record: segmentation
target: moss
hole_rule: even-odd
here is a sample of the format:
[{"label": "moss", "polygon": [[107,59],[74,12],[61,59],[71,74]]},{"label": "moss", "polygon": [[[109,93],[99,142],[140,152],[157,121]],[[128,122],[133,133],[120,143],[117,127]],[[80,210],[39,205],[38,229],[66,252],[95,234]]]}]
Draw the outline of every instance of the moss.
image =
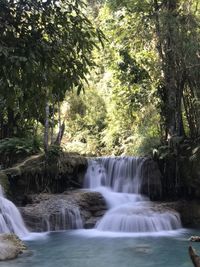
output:
[{"label": "moss", "polygon": [[77,155],[70,155],[72,154],[61,152],[58,157],[53,160],[55,161],[50,161],[46,158],[44,154],[29,157],[27,159],[11,168],[6,169],[2,172],[4,179],[7,178],[7,185],[11,192],[11,198],[15,201],[20,205],[23,203],[23,200],[27,194],[34,193],[48,192],[55,193],[61,193],[71,187],[78,188],[82,186],[84,174],[87,166],[87,159]]},{"label": "moss", "polygon": [[21,173],[22,173],[20,168],[18,167],[12,167],[14,168],[10,168],[5,171],[7,175],[11,175],[13,177],[21,175]]},{"label": "moss", "polygon": [[165,197],[169,198],[169,196],[175,199],[179,197],[192,198],[200,198],[200,164],[199,166],[200,158],[200,145],[199,140],[195,140],[185,139],[186,140],[179,139],[180,142],[176,142],[175,143],[176,139],[174,139],[173,146],[163,146],[159,147],[156,151],[155,158],[158,161],[160,169],[162,173],[163,177],[162,181],[165,194]]},{"label": "moss", "polygon": [[7,194],[11,193],[10,192],[9,189],[10,191],[10,184],[8,178],[8,176],[3,172],[5,171],[1,171],[0,174],[0,184],[3,188],[4,192]]}]

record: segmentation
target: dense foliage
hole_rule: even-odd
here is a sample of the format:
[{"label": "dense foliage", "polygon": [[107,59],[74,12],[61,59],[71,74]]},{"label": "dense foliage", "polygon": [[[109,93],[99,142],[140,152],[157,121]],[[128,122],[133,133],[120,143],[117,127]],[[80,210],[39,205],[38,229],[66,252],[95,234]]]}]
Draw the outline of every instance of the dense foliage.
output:
[{"label": "dense foliage", "polygon": [[41,142],[36,138],[19,138],[16,137],[12,138],[7,138],[0,140],[0,163],[1,161],[0,169],[8,167],[21,160],[25,157],[29,156],[33,154],[36,154],[40,152]]},{"label": "dense foliage", "polygon": [[[106,113],[104,128],[99,133],[95,135],[96,143],[101,144],[100,154],[147,154],[160,144],[172,146],[186,138],[198,138],[200,129],[199,124],[199,94],[200,82],[199,78],[200,60],[199,54],[200,48],[199,18],[200,18],[198,1],[173,0],[163,1],[154,0],[150,1],[143,0],[139,1],[135,0],[127,1],[107,0],[109,1],[89,1],[91,14],[96,24],[100,26],[106,37],[105,47],[103,51],[94,51],[98,67],[90,79],[89,89],[94,87],[105,103]],[[86,144],[90,143],[86,136]],[[90,152],[94,152],[93,146]],[[85,102],[90,101],[86,98]],[[76,125],[77,120],[73,121]],[[99,154],[99,145],[97,150]]]},{"label": "dense foliage", "polygon": [[1,106],[0,133],[1,138],[17,136],[22,137],[25,135],[34,134],[39,123],[49,129],[50,122],[48,120],[53,118],[55,110],[59,105],[58,103],[64,99],[66,91],[76,87],[79,92],[89,70],[89,68],[93,63],[90,53],[95,45],[95,39],[99,34],[95,29],[84,13],[85,5],[82,1],[71,0],[61,1],[46,1],[38,0],[34,1],[14,0],[5,0],[0,2],[0,63],[0,102]]},{"label": "dense foliage", "polygon": [[[0,127],[0,138],[34,136],[40,135],[45,131],[45,150],[51,142],[59,145],[63,136],[63,146],[68,150],[77,151],[84,154],[100,155],[105,154],[134,154],[145,155],[150,153],[161,144],[167,150],[187,138],[198,139],[200,132],[200,81],[199,77],[200,57],[200,8],[197,0],[188,1],[184,0],[89,0],[84,2],[75,0],[45,1],[3,0],[0,5],[0,36],[0,104],[1,108]],[[77,97],[77,91],[82,93]]]}]

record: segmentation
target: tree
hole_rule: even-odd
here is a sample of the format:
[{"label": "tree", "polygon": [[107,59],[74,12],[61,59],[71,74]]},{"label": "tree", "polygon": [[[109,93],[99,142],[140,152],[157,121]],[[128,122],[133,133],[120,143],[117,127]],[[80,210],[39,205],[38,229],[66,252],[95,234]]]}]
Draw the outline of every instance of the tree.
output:
[{"label": "tree", "polygon": [[[157,87],[159,96],[161,103],[161,117],[163,118],[165,131],[164,138],[166,140],[174,136],[185,136],[185,128],[183,116],[186,113],[187,126],[189,127],[189,133],[191,137],[197,137],[199,134],[199,120],[197,119],[199,112],[199,107],[197,104],[199,97],[198,93],[199,81],[198,75],[196,74],[199,68],[199,30],[199,10],[198,1],[173,0],[161,1],[163,0],[139,1],[138,0],[126,1],[111,0],[107,2],[114,11],[119,10],[123,8],[134,14],[135,19],[139,25],[140,33],[144,38],[144,42],[150,42],[158,52],[158,60],[155,66],[160,74]],[[147,40],[145,31],[150,33]],[[135,21],[132,21],[131,26],[136,25]]]},{"label": "tree", "polygon": [[66,119],[66,129],[65,138],[63,139],[66,150],[74,151],[78,152],[82,154],[97,155],[101,155],[103,149],[102,134],[106,126],[106,114],[107,114],[104,97],[101,94],[95,87],[95,84],[94,87],[85,88],[85,93],[78,96],[74,93],[70,93],[67,95],[66,102],[63,103],[63,110],[67,110],[64,112]]},{"label": "tree", "polygon": [[[184,91],[187,91],[188,85],[192,90],[190,81],[191,73],[191,58],[194,63],[197,59],[198,43],[196,36],[194,39],[194,32],[196,32],[198,26],[195,16],[191,9],[191,2],[187,3],[184,1],[171,1],[171,0],[159,2],[155,0],[154,5],[155,28],[157,37],[157,46],[162,66],[163,76],[163,94],[164,110],[166,130],[166,135],[169,139],[174,136],[184,136],[185,132],[183,122],[183,105]],[[191,136],[194,130],[195,132],[194,125],[191,125],[190,119],[187,115],[188,123],[190,128]],[[185,104],[185,109],[187,109],[186,102]]]},{"label": "tree", "polygon": [[[80,91],[89,69],[93,64],[91,53],[95,45],[95,39],[102,34],[95,29],[84,13],[85,5],[82,1],[71,0],[57,1],[50,0],[46,1],[38,0],[31,1],[17,0],[6,0],[1,1],[0,16],[0,63],[0,102],[2,106],[1,121],[1,138],[5,137],[18,136],[23,135],[24,130],[27,132],[28,125],[34,125],[36,120],[44,126],[46,117],[46,126],[48,126],[48,121],[52,114],[52,105],[56,105],[64,99],[66,91],[75,88]],[[48,129],[46,129],[46,143],[48,140]]]}]

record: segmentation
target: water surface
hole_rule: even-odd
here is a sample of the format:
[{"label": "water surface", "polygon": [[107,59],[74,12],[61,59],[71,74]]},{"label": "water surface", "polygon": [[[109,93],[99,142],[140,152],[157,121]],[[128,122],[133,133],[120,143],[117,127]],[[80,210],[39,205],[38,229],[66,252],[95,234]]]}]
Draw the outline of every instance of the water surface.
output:
[{"label": "water surface", "polygon": [[[82,230],[75,231],[54,232],[26,241],[27,244],[31,253],[29,252],[15,260],[3,263],[0,264],[3,267],[59,267],[103,267],[107,266],[112,267],[191,267],[193,266],[188,255],[188,249],[189,243],[188,238],[192,235],[200,233],[189,231],[183,233],[177,232],[163,236],[147,236],[143,235],[139,236],[113,235],[115,234],[101,236],[92,231]],[[192,243],[199,253],[200,251],[200,243]]]}]

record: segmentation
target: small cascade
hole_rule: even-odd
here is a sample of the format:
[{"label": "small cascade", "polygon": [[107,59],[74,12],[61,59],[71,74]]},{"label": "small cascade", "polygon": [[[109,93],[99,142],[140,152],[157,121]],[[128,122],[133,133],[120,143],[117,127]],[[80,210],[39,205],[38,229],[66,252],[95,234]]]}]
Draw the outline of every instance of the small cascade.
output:
[{"label": "small cascade", "polygon": [[43,225],[42,230],[45,231],[56,231],[70,229],[81,229],[83,228],[83,224],[82,219],[80,213],[80,211],[78,207],[75,207],[71,208],[62,208],[58,211],[56,213],[50,214],[48,217],[47,215],[43,217]]},{"label": "small cascade", "polygon": [[14,233],[20,237],[22,237],[28,234],[29,232],[26,228],[20,213],[15,205],[10,201],[4,197],[3,190],[0,184],[0,233]]},{"label": "small cascade", "polygon": [[[72,212],[67,214],[67,219],[70,223],[71,227],[71,229],[79,229],[83,228],[83,222],[81,216],[80,211],[78,207],[75,208],[71,211]],[[66,212],[64,212],[65,217],[66,219]]]},{"label": "small cascade", "polygon": [[[155,204],[149,200],[149,198],[142,195],[143,187],[146,183],[147,176],[148,174],[146,170],[146,158],[126,157],[107,157],[103,158],[98,158],[94,160],[90,159],[88,162],[88,169],[85,178],[84,187],[99,192],[104,196],[109,210],[106,213],[96,226],[97,229],[101,231],[126,232],[154,232],[174,230],[181,228],[181,222],[178,212],[166,210],[159,210]],[[157,184],[161,184],[159,180]]]},{"label": "small cascade", "polygon": [[57,231],[71,229],[79,229],[83,228],[83,224],[82,219],[80,212],[79,206],[75,203],[71,203],[71,198],[67,198],[66,195],[47,195],[43,194],[45,195],[40,195],[38,202],[32,205],[28,205],[20,209],[22,213],[27,226],[34,231],[38,232],[51,231]]}]

